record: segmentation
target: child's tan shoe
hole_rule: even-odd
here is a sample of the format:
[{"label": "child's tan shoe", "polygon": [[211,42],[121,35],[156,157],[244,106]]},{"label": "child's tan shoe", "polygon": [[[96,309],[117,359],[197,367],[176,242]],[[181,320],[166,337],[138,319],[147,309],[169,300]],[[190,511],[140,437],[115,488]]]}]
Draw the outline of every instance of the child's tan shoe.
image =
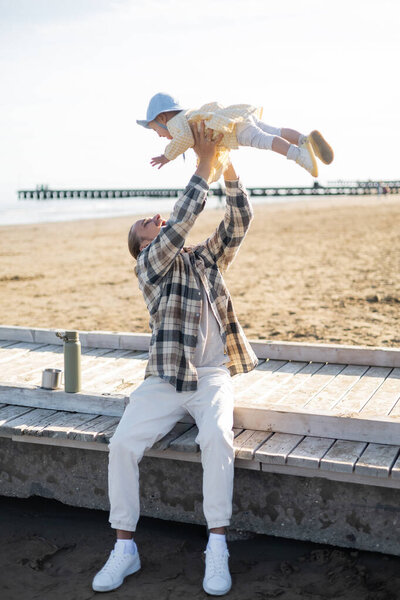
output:
[{"label": "child's tan shoe", "polygon": [[316,155],[323,163],[328,164],[332,162],[334,157],[334,153],[332,148],[324,138],[320,132],[316,130],[314,130],[309,134],[308,138]]},{"label": "child's tan shoe", "polygon": [[304,168],[314,177],[318,177],[318,168],[316,159],[313,150],[312,146],[310,141],[306,140],[299,148],[300,150],[300,154],[296,160],[297,164],[298,164]]}]

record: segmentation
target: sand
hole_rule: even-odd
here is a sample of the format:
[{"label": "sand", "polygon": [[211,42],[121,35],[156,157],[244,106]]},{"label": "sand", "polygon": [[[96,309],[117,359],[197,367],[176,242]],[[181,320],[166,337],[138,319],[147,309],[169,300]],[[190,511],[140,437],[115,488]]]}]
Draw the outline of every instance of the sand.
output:
[{"label": "sand", "polygon": [[[390,195],[309,199],[294,203],[255,206],[255,217],[237,258],[225,276],[240,321],[250,339],[288,340],[395,347],[400,343],[398,320],[400,308],[400,238],[397,225],[400,217],[400,197]],[[50,224],[0,227],[0,324],[68,329],[148,332],[148,315],[132,269],[133,263],[127,250],[126,237],[131,222],[137,217],[119,218]],[[222,218],[223,209],[203,211],[190,235],[189,243],[204,240]],[[151,200],[148,213],[152,214]]]},{"label": "sand", "polygon": [[[208,596],[202,591],[203,553],[206,542],[205,528],[144,518],[140,522],[135,537],[141,554],[142,570],[127,579],[123,586],[111,593],[97,594],[91,590],[92,577],[105,561],[114,542],[113,534],[108,525],[108,516],[105,512],[67,507],[59,503],[42,499],[19,500],[0,498],[0,593],[2,600],[88,600],[94,598],[121,600],[187,600],[192,599],[205,600]],[[399,558],[264,536],[256,536],[251,539],[229,543],[233,587],[227,598],[231,600],[269,600],[275,598],[282,600],[395,600],[399,598],[400,581]]]}]

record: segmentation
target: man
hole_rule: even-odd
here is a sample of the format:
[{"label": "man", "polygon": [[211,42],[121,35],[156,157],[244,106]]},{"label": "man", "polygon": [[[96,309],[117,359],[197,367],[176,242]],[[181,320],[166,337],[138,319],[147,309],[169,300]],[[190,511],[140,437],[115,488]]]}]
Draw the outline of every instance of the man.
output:
[{"label": "man", "polygon": [[224,174],[227,193],[225,216],[215,232],[204,242],[190,248],[184,246],[185,238],[205,205],[210,175],[219,139],[212,141],[210,132],[206,133],[203,122],[199,131],[193,130],[195,142],[194,149],[198,156],[198,168],[166,222],[159,215],[138,221],[131,227],[128,240],[129,249],[137,262],[136,273],[149,311],[152,334],[145,380],[134,392],[110,444],[109,471],[110,522],[117,531],[117,542],[106,564],[93,580],[93,590],[109,591],[120,586],[126,576],[140,570],[140,559],[133,537],[139,517],[139,479],[138,464],[146,450],[165,435],[188,411],[194,418],[199,430],[197,438],[202,452],[204,513],[210,533],[206,551],[206,568],[202,588],[211,595],[224,595],[231,587],[225,531],[231,519],[234,459],[232,426],[233,422],[233,390],[230,377],[237,373],[250,371],[258,362],[236,318],[229,293],[220,274],[232,261],[248,229],[253,211],[231,163]]}]

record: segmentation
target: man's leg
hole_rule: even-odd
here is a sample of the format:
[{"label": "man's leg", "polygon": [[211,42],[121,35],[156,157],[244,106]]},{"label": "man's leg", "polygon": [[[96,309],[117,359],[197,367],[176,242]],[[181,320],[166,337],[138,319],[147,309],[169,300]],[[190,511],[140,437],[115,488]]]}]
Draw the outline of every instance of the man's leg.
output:
[{"label": "man's leg", "polygon": [[168,433],[174,425],[186,412],[181,405],[188,393],[178,394],[172,386],[157,377],[149,377],[133,392],[129,403],[110,443],[109,473],[110,522],[112,528],[117,529],[117,543],[106,564],[93,580],[93,590],[98,591],[109,591],[120,586],[126,576],[139,570],[140,562],[136,547],[132,539],[139,517],[140,506],[139,501],[139,472],[138,465],[146,449],[152,447],[154,443]]},{"label": "man's leg", "polygon": [[186,407],[195,419],[199,430],[197,440],[201,448],[203,471],[203,508],[210,534],[206,552],[206,571],[203,583],[204,590],[209,594],[220,595],[227,593],[232,585],[228,565],[228,553],[225,537],[225,526],[229,525],[232,511],[233,478],[234,474],[233,425],[233,388],[229,372],[224,366],[216,368],[198,368],[199,384],[197,390]]}]

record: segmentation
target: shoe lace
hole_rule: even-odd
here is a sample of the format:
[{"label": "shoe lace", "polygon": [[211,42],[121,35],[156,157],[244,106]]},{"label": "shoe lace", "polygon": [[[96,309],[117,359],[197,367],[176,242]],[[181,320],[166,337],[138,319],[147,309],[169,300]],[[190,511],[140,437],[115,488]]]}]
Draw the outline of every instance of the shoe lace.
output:
[{"label": "shoe lace", "polygon": [[114,574],[114,573],[119,567],[123,560],[124,555],[120,554],[117,554],[113,551],[112,551],[109,558],[104,566],[102,570],[103,573],[107,573]]},{"label": "shoe lace", "polygon": [[222,552],[212,552],[211,550],[207,550],[205,553],[209,560],[207,561],[207,565],[209,569],[210,576],[223,575],[225,571],[226,567],[226,560],[229,555],[227,551]]}]

